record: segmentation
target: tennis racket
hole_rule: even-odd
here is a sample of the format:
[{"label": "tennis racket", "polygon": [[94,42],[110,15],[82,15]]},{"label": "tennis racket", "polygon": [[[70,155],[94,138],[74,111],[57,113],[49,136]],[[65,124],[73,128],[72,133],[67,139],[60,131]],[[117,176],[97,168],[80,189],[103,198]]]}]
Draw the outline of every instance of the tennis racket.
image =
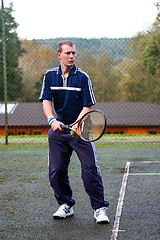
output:
[{"label": "tennis racket", "polygon": [[[102,111],[98,110],[93,110],[83,115],[80,119],[69,125],[61,125],[61,128],[64,129],[69,129],[76,133],[79,136],[84,140],[88,142],[92,142],[96,141],[101,138],[105,131],[107,122],[105,114]],[[72,128],[75,124],[77,127],[76,129]]]}]

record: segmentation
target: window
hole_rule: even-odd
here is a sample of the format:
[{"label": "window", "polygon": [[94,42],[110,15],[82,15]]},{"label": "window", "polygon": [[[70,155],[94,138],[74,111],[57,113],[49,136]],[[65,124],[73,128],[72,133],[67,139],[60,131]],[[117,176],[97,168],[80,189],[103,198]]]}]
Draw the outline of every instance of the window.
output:
[{"label": "window", "polygon": [[149,134],[156,134],[156,131],[149,131]]},{"label": "window", "polygon": [[18,131],[18,135],[25,135],[25,132],[23,131]]},{"label": "window", "polygon": [[41,131],[36,131],[35,130],[34,135],[41,135]]},{"label": "window", "polygon": [[13,131],[8,131],[8,135],[11,136],[15,135]]}]

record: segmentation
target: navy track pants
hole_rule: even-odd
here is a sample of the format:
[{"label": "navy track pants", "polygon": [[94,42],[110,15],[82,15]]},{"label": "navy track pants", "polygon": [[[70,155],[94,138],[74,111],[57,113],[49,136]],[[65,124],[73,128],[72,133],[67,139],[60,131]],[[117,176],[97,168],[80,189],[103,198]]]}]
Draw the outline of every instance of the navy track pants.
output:
[{"label": "navy track pants", "polygon": [[75,200],[72,197],[72,191],[69,182],[68,172],[68,168],[73,150],[75,151],[81,163],[82,177],[85,189],[91,200],[91,205],[94,210],[104,206],[108,207],[109,203],[104,200],[104,193],[101,176],[98,170],[96,157],[96,153],[95,148],[93,143],[86,142],[77,136],[73,137],[68,134],[58,132],[54,132],[51,128],[48,133],[49,149],[49,180],[54,192],[55,197],[59,205],[66,203],[70,206],[72,206],[75,204]]}]

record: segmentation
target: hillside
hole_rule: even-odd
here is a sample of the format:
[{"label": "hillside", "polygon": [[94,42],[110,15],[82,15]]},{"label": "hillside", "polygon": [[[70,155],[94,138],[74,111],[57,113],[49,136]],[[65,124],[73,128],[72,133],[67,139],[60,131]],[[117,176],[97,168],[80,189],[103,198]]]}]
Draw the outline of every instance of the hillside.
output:
[{"label": "hillside", "polygon": [[[105,51],[109,52],[112,55],[113,59],[113,63],[111,64],[116,65],[119,61],[123,60],[123,58],[129,54],[129,44],[131,40],[130,38],[121,38],[117,39],[105,38],[98,39],[94,38],[95,39],[74,38],[66,38],[73,41],[74,41],[76,45],[76,49],[78,53],[81,50],[79,49],[84,49],[84,51],[89,53],[93,55],[95,57],[101,53]],[[41,46],[43,45],[47,45],[51,47],[56,50],[57,50],[57,46],[60,41],[65,40],[65,38],[57,38],[55,39],[42,39],[38,40]]]}]

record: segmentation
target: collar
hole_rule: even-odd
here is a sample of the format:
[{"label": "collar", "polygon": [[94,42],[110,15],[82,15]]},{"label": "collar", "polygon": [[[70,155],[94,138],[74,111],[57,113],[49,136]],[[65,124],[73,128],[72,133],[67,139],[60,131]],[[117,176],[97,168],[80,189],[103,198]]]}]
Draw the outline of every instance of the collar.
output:
[{"label": "collar", "polygon": [[[68,75],[72,75],[76,74],[78,69],[75,65],[76,64],[74,64]],[[61,65],[59,65],[58,69],[57,74],[62,75],[61,69]]]}]

